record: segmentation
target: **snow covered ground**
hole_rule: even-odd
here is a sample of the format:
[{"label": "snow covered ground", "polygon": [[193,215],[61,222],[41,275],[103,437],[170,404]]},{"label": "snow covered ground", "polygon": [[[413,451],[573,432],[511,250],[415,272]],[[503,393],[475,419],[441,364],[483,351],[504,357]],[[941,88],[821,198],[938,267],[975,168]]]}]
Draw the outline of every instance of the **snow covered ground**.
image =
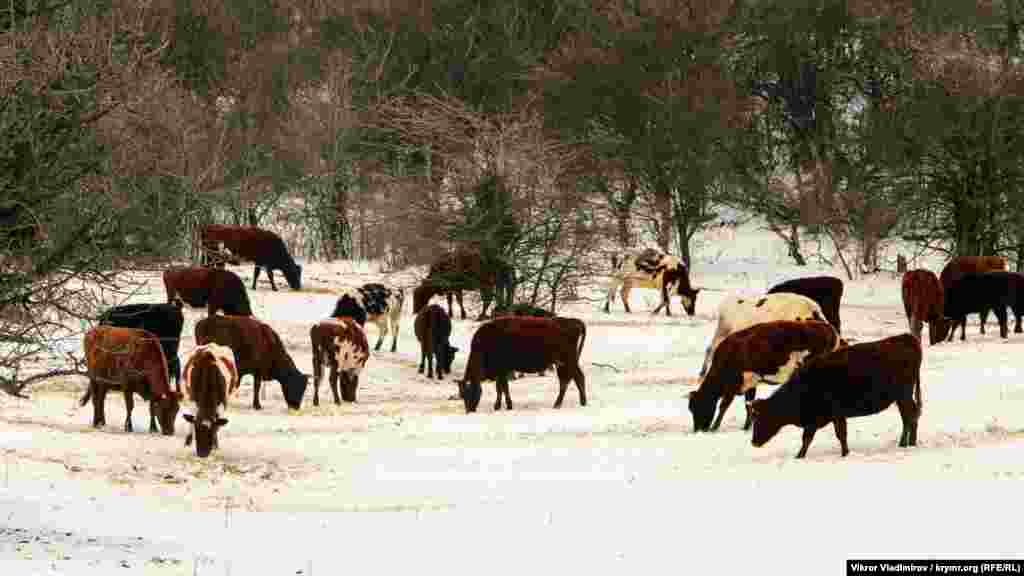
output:
[{"label": "snow covered ground", "polygon": [[[793,267],[776,238],[749,225],[737,232],[721,231],[701,238],[691,278],[703,291],[693,318],[684,315],[676,299],[672,318],[649,316],[659,296],[653,291],[635,290],[631,315],[617,301],[607,316],[596,302],[578,302],[560,312],[585,319],[588,329],[582,360],[591,404],[581,408],[572,386],[560,411],[551,409],[558,386],[553,374],[513,381],[514,411],[493,413],[494,386],[486,384],[480,413],[466,416],[451,379],[438,383],[417,374],[418,350],[407,302],[397,353],[374,352],[361,380],[357,405],[312,407],[309,392],[302,413],[289,415],[275,383],[261,412],[252,411],[249,379],[230,406],[218,453],[203,461],[184,445],[184,421],[173,438],[121,431],[123,400],[108,396],[106,429],[91,429],[91,407],[76,406],[85,384],[82,378],[55,379],[33,387],[30,401],[0,395],[0,574],[335,574],[357,566],[379,574],[439,569],[446,573],[613,572],[841,573],[846,557],[1024,557],[1015,526],[1021,514],[1018,480],[1024,473],[1024,334],[1001,340],[995,325],[982,337],[973,318],[966,341],[926,348],[922,376],[925,402],[917,449],[897,448],[900,422],[896,408],[849,423],[851,455],[843,460],[831,428],[819,431],[805,461],[794,461],[801,433],[791,427],[757,450],[741,430],[743,403],[735,401],[719,433],[694,435],[686,401],[714,328],[716,304],[730,292],[760,293],[784,278],[837,271],[823,266]],[[333,309],[332,289],[384,278],[368,263],[307,263],[304,292],[271,292],[265,283],[250,293],[256,316],[274,325],[301,369],[312,371],[308,327]],[[844,336],[864,342],[905,331],[898,279],[885,273],[847,282],[842,311]],[[453,371],[461,377],[476,322],[456,320],[452,342],[460,348]],[[187,309],[181,356],[193,348],[193,328],[204,312]],[[155,273],[138,301],[164,301],[163,287]],[[137,403],[135,429],[144,431],[149,407]],[[386,278],[410,286],[416,277],[409,272]],[[235,268],[250,283],[252,266]],[[367,327],[372,345],[377,328]]]}]

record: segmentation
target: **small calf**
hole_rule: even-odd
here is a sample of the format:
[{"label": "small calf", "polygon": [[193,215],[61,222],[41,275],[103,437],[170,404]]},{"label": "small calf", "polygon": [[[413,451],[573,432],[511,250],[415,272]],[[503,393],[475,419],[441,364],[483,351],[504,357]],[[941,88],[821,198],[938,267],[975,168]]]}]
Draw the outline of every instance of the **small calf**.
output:
[{"label": "small calf", "polygon": [[359,375],[366,363],[369,356],[369,348],[365,333],[356,321],[347,317],[324,319],[311,328],[310,332],[313,354],[314,388],[313,406],[319,406],[318,390],[323,374],[323,369],[325,365],[330,369],[329,380],[335,404],[341,404],[338,391],[339,376],[341,381],[341,396],[347,402],[356,402],[356,392],[359,381]]},{"label": "small calf", "polygon": [[449,339],[451,334],[452,327],[450,318],[441,306],[437,304],[431,304],[417,314],[414,325],[415,333],[421,347],[421,361],[417,372],[422,374],[426,365],[428,378],[433,378],[435,359],[437,368],[437,379],[442,380],[445,373],[451,374],[451,366],[458,348],[451,346]]}]

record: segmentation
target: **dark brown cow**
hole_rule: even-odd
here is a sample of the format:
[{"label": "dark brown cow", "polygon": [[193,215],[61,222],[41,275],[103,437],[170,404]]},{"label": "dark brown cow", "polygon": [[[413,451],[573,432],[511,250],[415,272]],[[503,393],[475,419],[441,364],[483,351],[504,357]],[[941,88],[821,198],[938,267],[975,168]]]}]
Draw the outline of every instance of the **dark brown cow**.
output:
[{"label": "dark brown cow", "polygon": [[1024,313],[1024,276],[1018,273],[1003,271],[992,271],[981,273],[966,273],[953,283],[950,289],[945,291],[944,306],[944,314],[951,323],[948,339],[953,340],[957,326],[961,327],[961,340],[965,340],[966,319],[969,314],[978,313],[982,319],[981,328],[989,311],[993,311],[998,319],[1001,338],[1008,338],[1008,332],[1006,308],[1012,308],[1016,321],[1014,333],[1022,333],[1021,318]]},{"label": "dark brown cow", "polygon": [[189,268],[174,268],[163,271],[163,279],[169,302],[174,302],[177,297],[192,307],[207,307],[208,315],[213,315],[220,309],[227,315],[252,316],[252,311],[246,289],[240,278],[231,271],[213,268],[191,267]]},{"label": "dark brown cow", "polygon": [[98,428],[105,425],[104,407],[107,390],[120,390],[124,393],[126,410],[125,431],[132,432],[133,393],[150,402],[150,432],[157,432],[156,421],[164,435],[173,435],[175,420],[182,396],[180,391],[171,389],[169,381],[167,363],[159,340],[154,334],[138,329],[102,325],[89,330],[84,337],[84,347],[90,385],[80,401],[80,406],[84,406],[91,398],[94,409],[93,426]]},{"label": "dark brown cow", "polygon": [[426,365],[428,378],[434,378],[434,365],[436,359],[437,373],[437,379],[442,380],[445,373],[451,374],[451,366],[458,348],[450,345],[450,338],[452,327],[450,318],[441,306],[432,304],[422,310],[416,317],[414,324],[415,335],[420,343],[421,357],[418,373],[422,374]]},{"label": "dark brown cow", "polygon": [[794,279],[783,282],[774,286],[768,290],[769,294],[782,292],[802,295],[809,298],[819,304],[826,319],[841,334],[840,307],[841,301],[844,290],[844,285],[841,279],[831,276],[815,276]]},{"label": "dark brown cow", "polygon": [[[695,432],[718,430],[724,415],[736,395],[744,394],[748,403],[756,397],[756,379],[772,384],[781,384],[806,357],[834,350],[839,344],[838,334],[830,323],[818,321],[773,321],[754,325],[733,333],[724,339],[715,350],[710,367],[697,390],[690,393],[688,403],[693,419]],[[748,431],[752,423],[749,410],[743,428]],[[718,416],[712,422],[719,399]]]},{"label": "dark brown cow", "polygon": [[300,372],[285,348],[279,336],[270,326],[251,317],[213,315],[205,318],[195,325],[195,340],[198,346],[214,342],[231,348],[234,352],[239,378],[251,373],[254,379],[253,409],[260,410],[260,387],[263,380],[276,380],[281,384],[283,395],[289,408],[296,410],[300,409],[309,376]]},{"label": "dark brown cow", "polygon": [[223,416],[223,411],[227,406],[229,395],[237,389],[239,381],[238,373],[234,361],[234,353],[230,348],[214,343],[196,347],[184,368],[185,393],[194,406],[194,414],[183,414],[183,418],[192,425],[193,430],[186,438],[185,445],[189,446],[194,434],[196,441],[197,457],[206,458],[214,448],[218,447],[218,430],[229,422]]},{"label": "dark brown cow", "polygon": [[[1003,270],[1007,270],[1006,259],[1000,256],[960,256],[952,259],[945,265],[940,274],[940,280],[944,291],[948,294],[954,285],[964,274]],[[985,311],[980,313],[980,333],[985,334],[984,327],[989,313]]]},{"label": "dark brown cow", "polygon": [[508,385],[509,374],[514,370],[536,373],[555,365],[561,386],[553,408],[561,407],[570,378],[576,383],[582,407],[586,405],[585,379],[578,362],[586,337],[585,324],[572,318],[561,322],[555,319],[528,317],[501,317],[481,325],[472,337],[470,354],[463,379],[458,383],[467,413],[476,411],[482,394],[481,381],[495,380],[497,395],[493,410],[500,410],[503,393],[507,410],[512,408]]},{"label": "dark brown cow", "polygon": [[929,323],[929,336],[930,344],[934,345],[943,341],[949,332],[949,322],[944,313],[944,289],[938,277],[931,271],[924,269],[916,269],[905,272],[902,279],[902,298],[910,332],[921,340],[922,331],[924,322]]},{"label": "dark brown cow", "polygon": [[880,413],[895,402],[899,410],[903,425],[899,447],[916,446],[918,424],[923,406],[920,381],[922,350],[919,338],[907,333],[873,342],[859,343],[810,358],[769,398],[752,401],[750,408],[754,418],[752,444],[756,447],[764,446],[785,424],[803,427],[802,446],[796,458],[804,457],[817,430],[832,422],[844,457],[849,453],[846,419]]},{"label": "dark brown cow", "polygon": [[480,290],[483,307],[478,320],[485,319],[488,308],[493,298],[497,307],[507,306],[513,299],[515,287],[515,276],[514,269],[506,263],[497,259],[485,259],[477,252],[464,249],[458,249],[444,256],[431,265],[427,276],[413,292],[413,314],[418,313],[429,301],[433,296],[441,294],[447,295],[449,317],[453,316],[452,296],[455,295],[460,307],[462,319],[467,319],[462,298],[462,290]]},{"label": "dark brown cow", "polygon": [[201,241],[205,265],[216,264],[223,266],[224,260],[243,260],[255,263],[252,289],[256,289],[256,284],[262,267],[266,269],[272,290],[277,291],[273,276],[273,270],[281,270],[292,290],[300,290],[302,269],[290,255],[284,242],[278,235],[268,230],[256,227],[221,225],[207,225],[201,229]]},{"label": "dark brown cow", "polygon": [[318,392],[325,364],[329,369],[329,381],[335,404],[341,404],[338,391],[339,375],[341,382],[341,396],[347,402],[356,402],[356,393],[359,381],[359,375],[366,363],[369,356],[369,347],[365,332],[354,319],[346,317],[324,319],[311,328],[310,335],[312,346],[314,378],[313,406],[319,406]]}]

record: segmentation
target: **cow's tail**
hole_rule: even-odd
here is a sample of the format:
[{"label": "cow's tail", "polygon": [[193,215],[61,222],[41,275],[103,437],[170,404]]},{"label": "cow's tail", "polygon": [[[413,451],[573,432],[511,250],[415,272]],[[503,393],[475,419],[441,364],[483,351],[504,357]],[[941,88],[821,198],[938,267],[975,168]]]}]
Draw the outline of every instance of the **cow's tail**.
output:
[{"label": "cow's tail", "polygon": [[322,360],[322,351],[320,343],[315,332],[316,328],[314,328],[314,332],[311,336],[312,344],[313,370],[313,375],[314,383],[319,383],[321,378],[322,368],[321,362]]},{"label": "cow's tail", "polygon": [[920,370],[918,370],[915,376],[915,392],[917,408],[918,418],[923,411],[923,399],[921,383]]},{"label": "cow's tail", "polygon": [[581,332],[580,339],[577,352],[577,365],[581,356],[585,341],[586,337],[586,324],[581,321]]}]

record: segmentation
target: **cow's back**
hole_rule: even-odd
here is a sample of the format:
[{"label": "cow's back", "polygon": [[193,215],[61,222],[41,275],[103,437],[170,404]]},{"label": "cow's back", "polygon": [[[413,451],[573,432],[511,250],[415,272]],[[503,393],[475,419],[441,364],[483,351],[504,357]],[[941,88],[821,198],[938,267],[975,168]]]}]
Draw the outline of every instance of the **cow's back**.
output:
[{"label": "cow's back", "polygon": [[979,273],[997,270],[1006,270],[1006,263],[1005,258],[999,256],[960,256],[954,258],[946,264],[940,274],[940,281],[944,289],[949,290],[964,274],[973,273]]},{"label": "cow's back", "polygon": [[[470,356],[467,366],[467,370],[479,368],[481,379],[494,379],[498,373],[516,370],[524,372],[539,372],[551,365],[560,352],[557,340],[562,331],[553,319],[526,317],[503,317],[488,322],[480,326],[472,338]],[[575,341],[572,348],[575,356]]]},{"label": "cow's back", "polygon": [[776,285],[769,290],[767,294],[782,293],[790,293],[805,296],[816,302],[820,307],[827,321],[835,327],[837,331],[841,329],[841,323],[839,315],[839,311],[844,290],[844,285],[841,279],[831,276],[816,276],[789,280]]}]

